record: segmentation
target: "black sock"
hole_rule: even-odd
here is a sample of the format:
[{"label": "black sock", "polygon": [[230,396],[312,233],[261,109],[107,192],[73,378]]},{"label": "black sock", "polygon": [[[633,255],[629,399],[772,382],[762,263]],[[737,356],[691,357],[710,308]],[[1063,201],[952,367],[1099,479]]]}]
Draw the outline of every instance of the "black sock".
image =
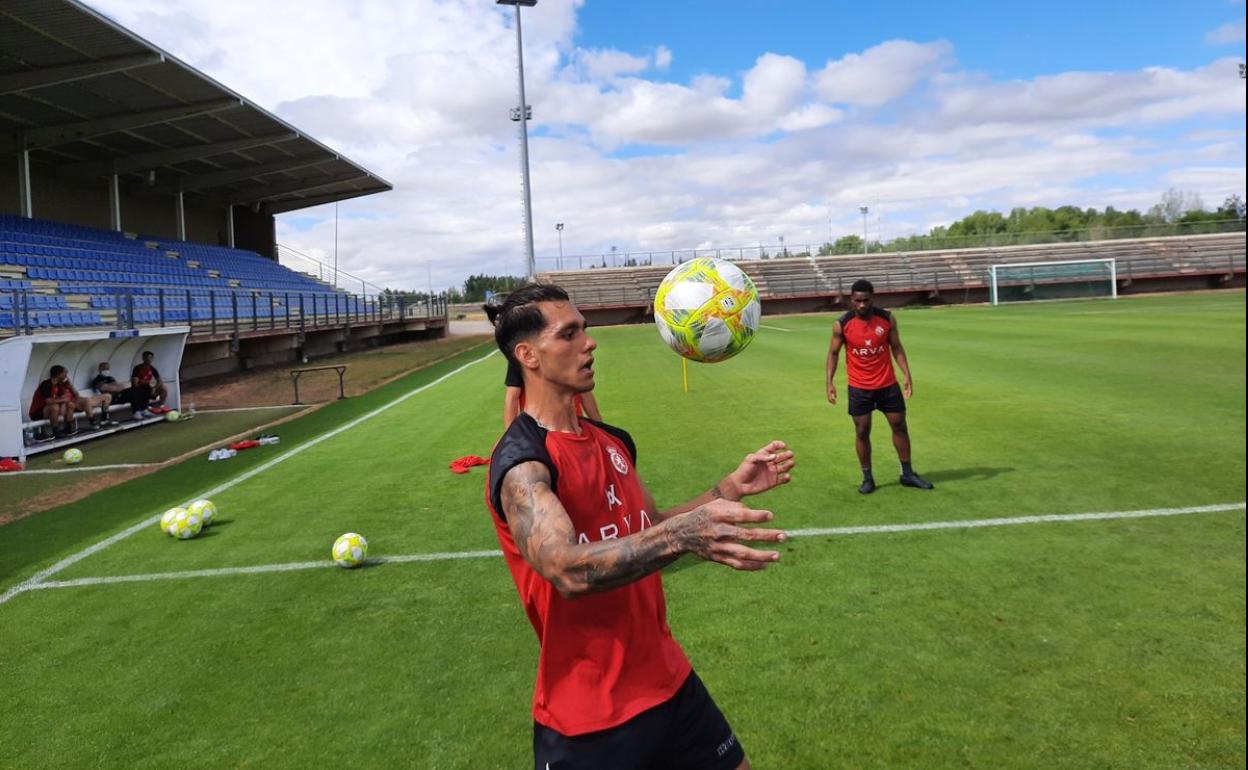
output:
[{"label": "black sock", "polygon": [[869,467],[862,468],[863,478],[864,481],[873,481],[873,476],[872,469]]},{"label": "black sock", "polygon": [[906,461],[901,463],[902,475],[906,476],[913,475],[913,470],[910,462]]}]

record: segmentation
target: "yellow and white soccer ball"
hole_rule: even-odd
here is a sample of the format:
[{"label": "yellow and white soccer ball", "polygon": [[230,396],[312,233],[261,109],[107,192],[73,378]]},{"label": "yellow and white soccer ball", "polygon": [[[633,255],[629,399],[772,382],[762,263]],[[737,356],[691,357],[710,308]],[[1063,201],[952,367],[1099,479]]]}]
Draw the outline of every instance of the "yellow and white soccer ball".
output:
[{"label": "yellow and white soccer ball", "polygon": [[198,514],[192,513],[185,509],[181,509],[174,516],[170,525],[170,534],[178,539],[190,539],[199,535],[202,530],[202,520]]},{"label": "yellow and white soccer ball", "polygon": [[332,549],[332,556],[335,563],[344,568],[354,568],[363,563],[367,557],[368,543],[362,535],[353,532],[341,535],[335,542]]},{"label": "yellow and white soccer ball", "polygon": [[161,517],[160,522],[160,529],[173,537],[174,533],[172,529],[173,521],[178,514],[187,512],[185,508],[179,507],[174,507],[164,512]]},{"label": "yellow and white soccer ball", "polygon": [[71,447],[63,452],[63,459],[66,464],[74,465],[78,464],[82,461],[84,456],[82,451],[75,447]]},{"label": "yellow and white soccer ball", "polygon": [[698,362],[719,362],[736,355],[751,342],[759,325],[761,308],[757,290],[751,279],[739,268],[731,263],[708,257],[699,257],[683,263],[675,268],[664,278],[655,295],[654,304],[655,323],[664,342],[681,356]]},{"label": "yellow and white soccer ball", "polygon": [[217,511],[215,504],[211,501],[206,499],[201,499],[193,502],[187,506],[188,512],[194,513],[199,515],[201,519],[203,528],[211,525]]},{"label": "yellow and white soccer ball", "polygon": [[165,419],[169,422],[175,422],[179,420],[180,416],[180,412],[177,410],[171,410],[165,414]]}]

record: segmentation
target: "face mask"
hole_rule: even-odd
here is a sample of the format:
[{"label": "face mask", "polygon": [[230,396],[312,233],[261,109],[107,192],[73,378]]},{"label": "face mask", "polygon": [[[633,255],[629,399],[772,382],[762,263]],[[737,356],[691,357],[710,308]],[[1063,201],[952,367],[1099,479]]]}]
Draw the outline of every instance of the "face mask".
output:
[{"label": "face mask", "polygon": [[103,375],[109,375],[110,371],[110,369],[106,368],[99,371]]}]

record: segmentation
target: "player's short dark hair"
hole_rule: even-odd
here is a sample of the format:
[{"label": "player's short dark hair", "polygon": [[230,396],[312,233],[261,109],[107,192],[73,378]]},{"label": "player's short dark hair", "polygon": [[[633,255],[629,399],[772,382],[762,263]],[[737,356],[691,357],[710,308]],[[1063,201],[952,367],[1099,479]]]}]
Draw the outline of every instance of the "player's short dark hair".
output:
[{"label": "player's short dark hair", "polygon": [[569,296],[565,290],[555,285],[532,283],[512,292],[492,316],[486,311],[494,325],[496,343],[508,360],[514,362],[515,345],[530,338],[545,329],[547,322],[538,304],[544,302],[569,301]]},{"label": "player's short dark hair", "polygon": [[872,283],[865,279],[859,279],[852,284],[851,293],[863,292],[869,294],[874,294],[874,288]]},{"label": "player's short dark hair", "polygon": [[141,358],[145,358],[149,356],[150,356],[154,357],[154,353],[150,350],[146,350],[141,353]]},{"label": "player's short dark hair", "polygon": [[66,367],[59,365],[53,365],[50,369],[50,377],[54,378],[58,376],[62,373],[66,371]]}]

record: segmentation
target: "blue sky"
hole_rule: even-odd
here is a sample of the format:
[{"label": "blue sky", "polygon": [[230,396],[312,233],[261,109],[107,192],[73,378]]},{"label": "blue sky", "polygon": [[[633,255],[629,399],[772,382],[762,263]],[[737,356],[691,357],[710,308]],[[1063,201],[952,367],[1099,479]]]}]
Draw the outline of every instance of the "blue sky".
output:
[{"label": "blue sky", "polygon": [[[870,205],[869,238],[882,241],[949,223],[979,209],[1066,205],[1147,209],[1171,188],[1192,194],[1210,208],[1245,190],[1245,88],[1236,67],[1244,58],[1244,2],[895,3],[876,4],[767,0],[541,0],[524,15],[535,242],[540,268],[557,265],[561,222],[565,255],[777,244],[805,245],[863,231],[858,206]],[[87,0],[122,23],[395,184],[394,192],[341,203],[337,241],[342,265],[378,284],[397,288],[459,285],[470,273],[520,274],[524,266],[517,127],[506,115],[516,103],[513,10],[485,0],[295,0]],[[278,217],[279,240],[292,248],[330,260],[334,246],[334,207],[323,206]]]},{"label": "blue sky", "polygon": [[678,51],[667,75],[678,82],[703,73],[723,74],[749,69],[760,51],[780,51],[815,66],[892,38],[925,41],[944,39],[955,41],[961,65],[997,79],[1027,78],[1071,70],[1123,70],[1151,66],[1194,67],[1207,62],[1213,50],[1242,54],[1243,42],[1212,46],[1206,42],[1207,32],[1225,23],[1243,23],[1244,4],[1222,0],[1107,2],[986,3],[965,1],[896,3],[820,2],[813,0],[630,0],[626,2],[588,2],[577,16],[579,46],[641,51],[663,45]]}]

